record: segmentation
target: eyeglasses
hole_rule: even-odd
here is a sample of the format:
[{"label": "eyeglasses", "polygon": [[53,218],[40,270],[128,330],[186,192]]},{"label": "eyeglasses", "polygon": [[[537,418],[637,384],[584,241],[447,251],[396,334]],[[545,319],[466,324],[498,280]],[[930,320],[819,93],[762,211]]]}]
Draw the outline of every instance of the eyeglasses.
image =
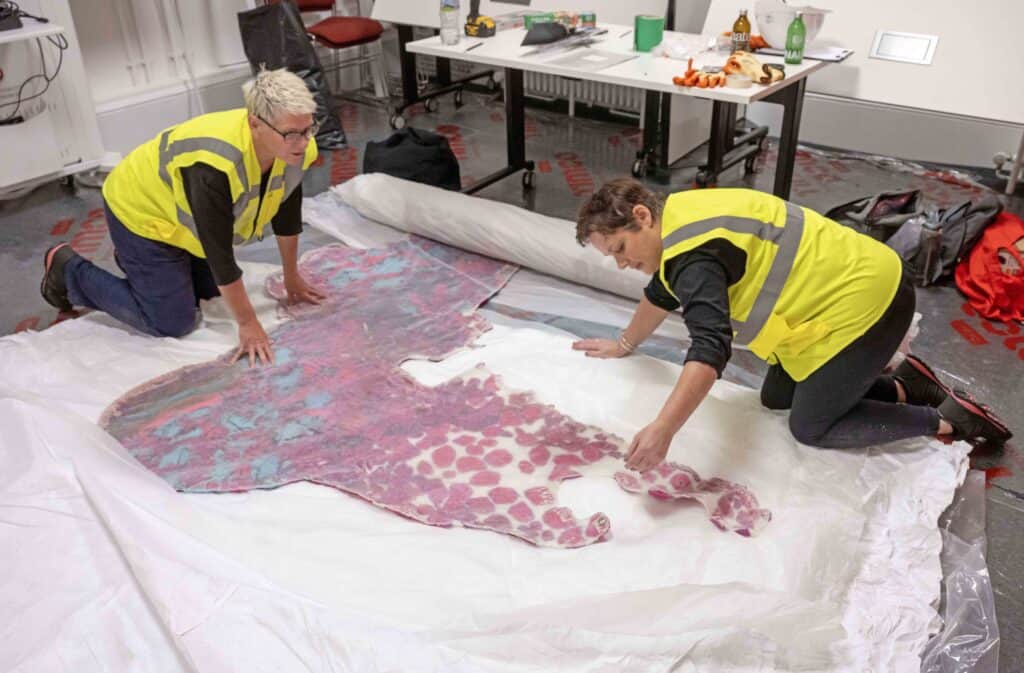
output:
[{"label": "eyeglasses", "polygon": [[315,136],[320,127],[319,123],[315,122],[305,129],[301,131],[291,131],[283,132],[275,127],[269,122],[257,114],[257,118],[282,137],[285,142],[294,144],[311,139]]}]

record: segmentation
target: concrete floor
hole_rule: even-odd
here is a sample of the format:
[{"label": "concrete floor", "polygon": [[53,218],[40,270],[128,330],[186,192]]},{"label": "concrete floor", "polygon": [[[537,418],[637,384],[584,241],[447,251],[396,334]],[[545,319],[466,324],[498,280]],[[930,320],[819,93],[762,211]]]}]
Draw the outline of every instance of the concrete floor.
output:
[{"label": "concrete floor", "polygon": [[[98,189],[80,187],[75,194],[53,183],[15,200],[0,203],[0,335],[26,329],[45,329],[56,316],[37,294],[42,252],[58,240],[72,240],[77,250],[113,270],[111,243],[106,232]],[[480,191],[479,196],[531,208],[548,215],[572,219],[582,199],[608,178],[627,175],[640,139],[639,131],[628,124],[568,118],[558,113],[530,109],[526,121],[528,157],[538,162],[535,192],[525,197],[517,176]],[[914,350],[949,379],[965,385],[1006,419],[1019,438],[1024,436],[1024,347],[1011,338],[1021,332],[1020,325],[993,324],[974,315],[953,285],[918,290],[918,309],[924,316]],[[988,559],[1000,629],[1000,671],[1019,673],[1024,659],[1024,542],[1024,456],[1017,442],[997,450],[975,449],[971,463],[988,474]],[[980,196],[986,188],[961,184],[937,169],[921,175],[901,170],[896,165],[855,158],[839,158],[801,150],[797,160],[791,200],[822,211],[860,196],[893,189],[920,188],[927,198],[943,205]],[[441,99],[438,111],[428,114],[420,106],[406,112],[410,125],[434,130],[448,136],[462,167],[464,185],[504,165],[504,109],[494,97],[470,94],[463,108],[455,110],[449,97]],[[359,173],[365,141],[385,138],[390,132],[383,109],[345,102],[340,109],[351,147],[326,153],[305,179],[306,195],[312,195]],[[769,150],[761,172],[745,177],[738,166],[720,178],[720,186],[749,186],[771,191],[775,150]],[[704,150],[699,149],[673,170],[670,186],[649,181],[653,188],[665,191],[690,187]],[[1008,198],[1007,207],[1018,214],[1024,213],[1024,198]],[[259,251],[240,253],[242,259]]]}]

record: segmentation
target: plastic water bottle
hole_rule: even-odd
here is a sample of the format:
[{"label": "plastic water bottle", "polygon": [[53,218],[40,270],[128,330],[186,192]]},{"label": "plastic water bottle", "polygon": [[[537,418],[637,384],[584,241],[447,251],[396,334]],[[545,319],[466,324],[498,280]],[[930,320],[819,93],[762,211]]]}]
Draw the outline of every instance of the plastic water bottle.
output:
[{"label": "plastic water bottle", "polygon": [[459,0],[441,0],[440,5],[440,37],[443,45],[455,45],[459,43],[461,33]]},{"label": "plastic water bottle", "polygon": [[785,55],[784,59],[786,64],[801,64],[805,45],[806,33],[806,28],[802,18],[802,12],[797,11],[795,18],[788,27],[785,49]]}]

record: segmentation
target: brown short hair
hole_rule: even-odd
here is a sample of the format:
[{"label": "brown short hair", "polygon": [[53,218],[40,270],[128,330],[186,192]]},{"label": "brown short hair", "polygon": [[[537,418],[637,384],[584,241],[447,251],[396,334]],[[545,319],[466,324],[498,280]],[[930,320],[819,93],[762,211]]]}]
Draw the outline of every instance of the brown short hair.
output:
[{"label": "brown short hair", "polygon": [[576,239],[581,246],[585,246],[591,234],[600,233],[607,235],[621,229],[637,230],[638,226],[634,220],[632,210],[635,205],[644,205],[649,209],[656,220],[660,218],[663,202],[660,196],[632,178],[617,178],[606,183],[582,205],[577,216]]}]

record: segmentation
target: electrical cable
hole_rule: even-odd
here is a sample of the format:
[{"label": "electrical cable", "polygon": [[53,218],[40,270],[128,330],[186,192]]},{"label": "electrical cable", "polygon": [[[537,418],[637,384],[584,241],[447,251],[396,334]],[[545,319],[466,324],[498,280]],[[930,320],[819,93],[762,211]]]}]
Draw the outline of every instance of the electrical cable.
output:
[{"label": "electrical cable", "polygon": [[[17,116],[22,104],[42,96],[47,92],[52,81],[54,81],[61,71],[65,52],[69,46],[67,38],[61,34],[56,36],[47,36],[46,40],[58,48],[59,52],[58,62],[54,72],[51,76],[47,71],[47,66],[41,38],[35,40],[39,51],[43,72],[27,77],[18,88],[15,100],[0,104],[0,109],[14,105],[14,110],[9,114],[0,118],[0,122],[9,121]],[[23,97],[23,92],[28,83],[38,79],[44,79],[43,89],[27,97]]]}]

